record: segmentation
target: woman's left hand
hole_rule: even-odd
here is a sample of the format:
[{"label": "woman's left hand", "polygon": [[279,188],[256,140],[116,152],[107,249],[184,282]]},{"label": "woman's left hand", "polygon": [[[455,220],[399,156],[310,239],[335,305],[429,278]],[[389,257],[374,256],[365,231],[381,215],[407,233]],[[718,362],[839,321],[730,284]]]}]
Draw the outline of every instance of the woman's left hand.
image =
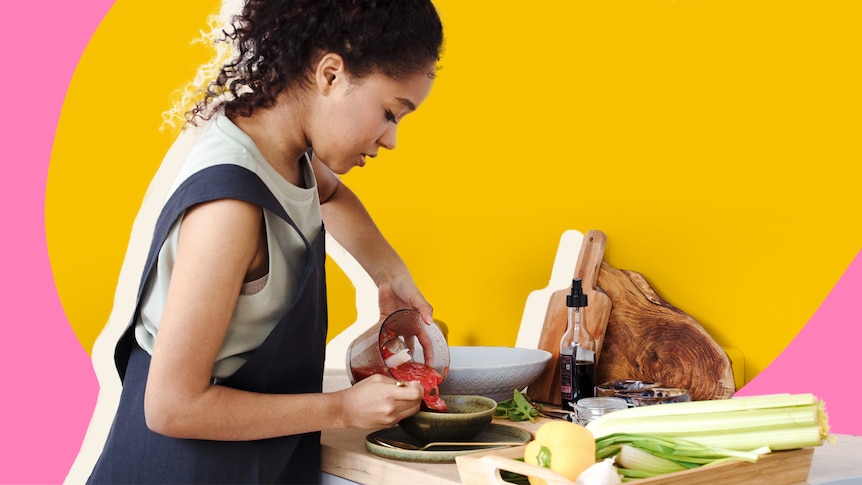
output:
[{"label": "woman's left hand", "polygon": [[[431,304],[427,301],[413,281],[409,276],[403,278],[385,282],[378,287],[379,297],[380,317],[381,321],[396,311],[404,309],[410,309],[418,311],[425,325],[430,325],[434,323]],[[424,324],[414,335],[422,347],[425,362],[431,365],[435,365],[433,344],[425,328]],[[412,355],[414,352],[413,345],[414,339],[407,339],[407,345]]]},{"label": "woman's left hand", "polygon": [[378,288],[379,296],[379,304],[381,321],[392,313],[401,309],[413,309],[419,312],[423,321],[427,324],[433,323],[433,309],[431,305],[422,294],[410,276],[398,278],[381,283]]}]

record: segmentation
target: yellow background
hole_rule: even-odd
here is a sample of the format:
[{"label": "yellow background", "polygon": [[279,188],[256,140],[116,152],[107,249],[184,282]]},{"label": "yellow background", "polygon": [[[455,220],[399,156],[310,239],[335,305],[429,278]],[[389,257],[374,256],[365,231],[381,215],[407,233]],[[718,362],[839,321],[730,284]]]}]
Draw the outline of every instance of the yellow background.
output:
[{"label": "yellow background", "polygon": [[[615,267],[641,272],[664,299],[695,317],[721,345],[739,348],[746,358],[745,377],[749,381],[778,355],[813,314],[862,246],[859,218],[860,144],[859,4],[854,1],[605,0],[536,2],[437,0],[448,41],[437,83],[425,105],[401,125],[398,149],[345,176],[409,266],[439,318],[449,324],[451,345],[513,345],[528,294],[547,285],[560,235],[567,229],[604,231],[609,239],[605,259]],[[89,350],[108,317],[131,226],[144,193],[175,133],[159,133],[162,111],[170,106],[169,94],[191,77],[211,51],[190,44],[218,4],[216,0],[190,2],[118,0],[92,39],[72,80],[59,124],[48,178],[46,216],[49,253],[63,307],[84,348]],[[343,273],[329,264],[330,337],[351,323],[356,316],[352,289]]]}]

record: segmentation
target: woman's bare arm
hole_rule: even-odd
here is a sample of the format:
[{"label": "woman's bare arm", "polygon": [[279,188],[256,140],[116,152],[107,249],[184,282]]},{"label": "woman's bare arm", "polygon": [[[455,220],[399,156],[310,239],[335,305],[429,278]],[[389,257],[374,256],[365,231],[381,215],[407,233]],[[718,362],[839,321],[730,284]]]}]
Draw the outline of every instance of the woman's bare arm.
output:
[{"label": "woman's bare arm", "polygon": [[210,383],[212,368],[228,327],[243,280],[256,254],[260,235],[261,208],[238,200],[221,200],[200,205],[187,211],[182,223],[176,259],[164,311],[154,349],[145,396],[145,413],[148,426],[154,431],[174,437],[220,440],[243,440],[267,438],[340,427],[374,428],[392,425],[418,409],[422,393],[418,384],[403,388],[393,385],[393,380],[379,376],[337,393],[290,395],[275,395],[242,391]]}]

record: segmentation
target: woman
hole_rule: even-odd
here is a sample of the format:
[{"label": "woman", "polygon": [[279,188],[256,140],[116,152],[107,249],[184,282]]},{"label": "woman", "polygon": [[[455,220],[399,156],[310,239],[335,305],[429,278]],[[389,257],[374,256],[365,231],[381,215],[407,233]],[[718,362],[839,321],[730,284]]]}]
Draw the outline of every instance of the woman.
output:
[{"label": "woman", "polygon": [[430,0],[247,0],[228,37],[237,52],[189,115],[189,122],[208,124],[181,170],[159,220],[141,286],[137,310],[114,355],[124,385],[120,405],[104,449],[90,477],[90,483],[306,483],[319,481],[319,432],[325,428],[352,427],[371,429],[393,425],[419,409],[423,391],[418,383],[398,387],[389,377],[375,376],[337,393],[321,393],[326,329],[324,226],[363,266],[378,285],[381,316],[401,308],[415,308],[430,323],[432,308],[415,285],[404,263],[380,233],[358,199],[337,177],[375,157],[380,149],[395,149],[397,124],[420,105],[430,91],[442,46],[442,25]]}]

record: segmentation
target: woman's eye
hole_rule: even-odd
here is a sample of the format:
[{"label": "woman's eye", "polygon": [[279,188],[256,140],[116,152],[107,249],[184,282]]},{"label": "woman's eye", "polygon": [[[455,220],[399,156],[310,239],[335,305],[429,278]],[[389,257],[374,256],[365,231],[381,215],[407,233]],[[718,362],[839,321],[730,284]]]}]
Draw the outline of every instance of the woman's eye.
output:
[{"label": "woman's eye", "polygon": [[397,121],[395,115],[390,110],[386,110],[385,112],[385,116],[386,120],[391,122],[393,123],[397,123]]}]

